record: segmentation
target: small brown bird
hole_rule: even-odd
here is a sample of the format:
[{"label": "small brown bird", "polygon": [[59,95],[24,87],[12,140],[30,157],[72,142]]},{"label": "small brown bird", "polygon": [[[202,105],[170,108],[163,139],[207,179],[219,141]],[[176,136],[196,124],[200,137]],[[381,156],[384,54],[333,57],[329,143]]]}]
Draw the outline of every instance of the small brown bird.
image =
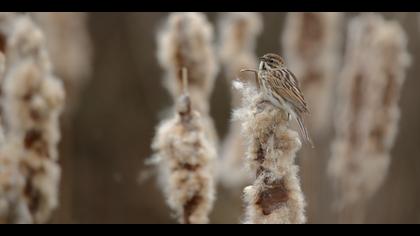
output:
[{"label": "small brown bird", "polygon": [[313,146],[313,143],[305,126],[303,118],[303,114],[310,114],[302,92],[299,87],[299,82],[296,77],[286,66],[281,56],[273,53],[269,53],[260,58],[261,61],[259,66],[258,77],[259,87],[268,100],[276,107],[284,109],[296,119],[298,124],[301,137]]}]

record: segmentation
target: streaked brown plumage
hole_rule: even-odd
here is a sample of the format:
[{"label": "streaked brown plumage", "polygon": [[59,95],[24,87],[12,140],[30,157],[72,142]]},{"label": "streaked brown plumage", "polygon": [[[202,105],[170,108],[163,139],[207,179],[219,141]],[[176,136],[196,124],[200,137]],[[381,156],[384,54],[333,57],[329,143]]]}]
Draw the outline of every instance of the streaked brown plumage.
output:
[{"label": "streaked brown plumage", "polygon": [[284,109],[295,117],[299,126],[300,136],[313,146],[313,144],[304,123],[303,116],[305,114],[309,114],[308,106],[300,89],[299,82],[296,77],[286,66],[281,56],[269,52],[259,59],[261,60],[258,72],[258,80],[260,89],[270,102],[277,107]]}]

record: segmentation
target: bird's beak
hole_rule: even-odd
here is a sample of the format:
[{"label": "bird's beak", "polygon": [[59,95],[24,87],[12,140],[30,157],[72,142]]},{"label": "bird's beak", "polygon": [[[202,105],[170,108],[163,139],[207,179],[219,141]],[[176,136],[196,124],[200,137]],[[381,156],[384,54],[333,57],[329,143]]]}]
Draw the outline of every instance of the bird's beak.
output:
[{"label": "bird's beak", "polygon": [[264,57],[262,56],[258,58],[259,60],[263,61],[264,59]]}]

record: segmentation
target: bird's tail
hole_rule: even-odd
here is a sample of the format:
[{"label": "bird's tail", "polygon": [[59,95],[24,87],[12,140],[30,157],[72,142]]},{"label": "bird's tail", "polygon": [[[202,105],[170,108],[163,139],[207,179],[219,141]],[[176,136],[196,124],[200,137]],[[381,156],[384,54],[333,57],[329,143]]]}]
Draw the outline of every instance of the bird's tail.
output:
[{"label": "bird's tail", "polygon": [[305,126],[304,121],[301,115],[300,114],[296,114],[296,119],[299,126],[299,131],[301,138],[305,140],[305,142],[309,143],[310,144],[313,149],[314,147],[314,145],[311,139],[308,131]]}]

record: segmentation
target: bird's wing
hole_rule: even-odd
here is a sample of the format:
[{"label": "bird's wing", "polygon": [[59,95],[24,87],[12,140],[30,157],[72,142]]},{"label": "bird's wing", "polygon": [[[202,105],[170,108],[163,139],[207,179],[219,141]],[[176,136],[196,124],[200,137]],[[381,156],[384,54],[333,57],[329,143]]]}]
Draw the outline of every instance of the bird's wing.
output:
[{"label": "bird's wing", "polygon": [[304,113],[309,113],[305,100],[301,91],[299,87],[299,83],[294,74],[289,70],[285,68],[275,70],[268,76],[276,78],[271,78],[267,81],[273,82],[272,86],[276,93],[280,95],[284,99],[288,102],[292,104],[299,112]]}]

